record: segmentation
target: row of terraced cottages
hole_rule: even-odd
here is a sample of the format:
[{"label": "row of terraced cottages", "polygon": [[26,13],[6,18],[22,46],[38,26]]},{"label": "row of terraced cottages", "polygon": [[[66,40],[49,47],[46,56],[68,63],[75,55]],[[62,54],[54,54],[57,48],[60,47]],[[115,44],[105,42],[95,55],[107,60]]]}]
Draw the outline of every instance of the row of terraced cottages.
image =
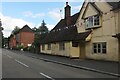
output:
[{"label": "row of terraced cottages", "polygon": [[119,41],[120,35],[120,6],[120,2],[89,2],[85,1],[82,6],[82,7],[79,12],[71,16],[71,8],[68,3],[69,2],[66,2],[65,13],[64,19],[61,19],[58,23],[46,36],[41,42],[40,49],[41,47],[41,52],[47,54],[56,55],[67,56],[67,57],[84,59],[88,58],[91,59],[102,60],[117,61],[119,60],[120,48],[120,39]]}]

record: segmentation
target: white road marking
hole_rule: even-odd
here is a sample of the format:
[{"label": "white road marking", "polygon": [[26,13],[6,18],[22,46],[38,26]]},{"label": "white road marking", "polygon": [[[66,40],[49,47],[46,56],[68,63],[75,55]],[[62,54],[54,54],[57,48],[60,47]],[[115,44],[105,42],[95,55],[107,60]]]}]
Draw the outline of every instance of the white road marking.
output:
[{"label": "white road marking", "polygon": [[47,78],[51,79],[52,80],[56,80],[51,77],[43,73],[39,73],[42,75]]},{"label": "white road marking", "polygon": [[11,56],[7,55],[6,54],[7,57],[12,58]]},{"label": "white road marking", "polygon": [[28,68],[29,66],[15,59],[15,61]]}]

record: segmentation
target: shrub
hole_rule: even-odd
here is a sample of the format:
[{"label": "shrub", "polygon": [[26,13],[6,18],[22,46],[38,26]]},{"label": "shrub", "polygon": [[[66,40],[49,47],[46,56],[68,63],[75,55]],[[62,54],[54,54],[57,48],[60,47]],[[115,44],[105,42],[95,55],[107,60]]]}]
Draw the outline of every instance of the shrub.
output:
[{"label": "shrub", "polygon": [[20,44],[22,45],[18,45],[17,49],[18,47],[18,50],[20,50],[24,48],[24,45]]}]

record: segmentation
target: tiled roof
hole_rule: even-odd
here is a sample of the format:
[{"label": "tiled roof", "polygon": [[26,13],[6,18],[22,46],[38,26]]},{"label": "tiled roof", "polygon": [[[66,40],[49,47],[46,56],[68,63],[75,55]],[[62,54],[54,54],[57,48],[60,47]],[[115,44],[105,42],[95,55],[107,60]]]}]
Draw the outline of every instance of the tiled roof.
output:
[{"label": "tiled roof", "polygon": [[77,32],[77,26],[76,28],[75,24],[79,16],[80,12],[77,13],[72,16],[71,16],[70,20],[71,18],[71,22],[68,26],[66,23],[66,19],[61,19],[55,27],[48,33],[46,35],[44,38],[45,39],[43,39],[39,42],[42,44],[53,43],[57,42],[70,41],[78,41],[82,40],[82,41],[86,39],[86,38],[91,32],[91,31],[80,33]]},{"label": "tiled roof", "polygon": [[[51,31],[62,28],[66,27],[67,25],[66,23],[66,19],[61,19],[58,23]],[[74,25],[79,16],[79,13],[81,12],[79,12],[77,13],[72,16],[71,17],[71,24],[69,24],[68,26],[73,25]]]},{"label": "tiled roof", "polygon": [[47,35],[48,36],[44,36],[46,37],[41,41],[39,42],[42,43],[51,43],[65,41],[70,41],[74,40],[76,36],[78,33],[77,34],[77,30],[76,26],[74,26],[77,19],[78,19],[79,15],[79,13],[74,14],[76,15],[71,16],[71,25],[70,23],[67,27],[66,20],[67,19],[61,19],[58,23]]},{"label": "tiled roof", "polygon": [[111,6],[112,6],[113,11],[114,10],[120,8],[120,1],[118,2],[106,2]]},{"label": "tiled roof", "polygon": [[18,31],[13,34],[10,35],[10,37],[12,37],[20,32],[34,32],[28,25],[24,25],[26,26],[22,26],[24,27],[22,28]]},{"label": "tiled roof", "polygon": [[45,36],[45,38],[41,41],[40,42],[41,44],[52,43],[58,42],[69,41],[76,41],[85,40],[87,36],[92,32],[90,31],[81,33],[77,33],[77,27],[76,26],[72,26],[70,27],[69,27],[60,31],[55,31],[54,33],[54,31],[47,34],[47,36]]},{"label": "tiled roof", "polygon": [[24,25],[26,26],[23,26],[23,28],[21,28],[19,32],[34,32],[28,25]]}]

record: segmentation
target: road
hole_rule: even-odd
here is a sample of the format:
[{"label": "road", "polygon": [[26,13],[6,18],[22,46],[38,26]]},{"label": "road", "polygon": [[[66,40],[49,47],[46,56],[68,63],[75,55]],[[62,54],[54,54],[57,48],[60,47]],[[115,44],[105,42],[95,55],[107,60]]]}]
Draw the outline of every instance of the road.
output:
[{"label": "road", "polygon": [[54,63],[41,60],[26,56],[24,54],[20,55],[22,54],[17,54],[8,50],[3,49],[2,52],[2,77],[5,78],[47,78],[53,80],[55,80],[55,78],[115,78],[117,77],[105,74],[89,71],[80,69],[67,66]]}]

